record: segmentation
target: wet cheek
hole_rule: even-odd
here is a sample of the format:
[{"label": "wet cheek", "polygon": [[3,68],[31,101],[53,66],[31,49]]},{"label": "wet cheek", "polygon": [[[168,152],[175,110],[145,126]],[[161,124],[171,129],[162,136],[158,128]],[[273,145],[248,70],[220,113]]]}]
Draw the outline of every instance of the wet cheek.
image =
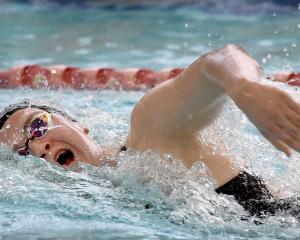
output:
[{"label": "wet cheek", "polygon": [[1,134],[0,142],[11,147],[12,149],[16,149],[18,146],[22,145],[23,141],[25,143],[24,137],[20,136],[20,134],[18,134],[10,132],[6,132],[6,133]]}]

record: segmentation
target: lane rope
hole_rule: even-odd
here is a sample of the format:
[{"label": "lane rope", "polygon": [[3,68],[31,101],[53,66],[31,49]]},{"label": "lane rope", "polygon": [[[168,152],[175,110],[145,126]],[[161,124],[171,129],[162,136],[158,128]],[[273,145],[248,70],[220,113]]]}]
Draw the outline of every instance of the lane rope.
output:
[{"label": "lane rope", "polygon": [[[184,68],[176,68],[164,69],[157,71],[145,68],[133,69],[118,69],[109,67],[103,68],[98,68],[82,69],[70,66],[60,66],[44,67],[35,63],[34,65],[17,66],[6,71],[0,72],[0,88],[16,88],[20,87],[37,88],[43,88],[56,89],[61,88],[84,89],[94,89],[99,90],[103,89],[126,90],[145,90],[153,87],[169,79],[179,76],[184,70]],[[292,86],[300,86],[300,73],[295,72],[293,73],[277,73],[267,78],[285,82]]]}]

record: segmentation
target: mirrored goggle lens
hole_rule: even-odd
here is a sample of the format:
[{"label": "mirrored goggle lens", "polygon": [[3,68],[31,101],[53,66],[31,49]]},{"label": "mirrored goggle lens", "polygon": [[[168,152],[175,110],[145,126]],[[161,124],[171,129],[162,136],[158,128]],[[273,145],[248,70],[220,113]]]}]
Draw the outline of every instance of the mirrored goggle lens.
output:
[{"label": "mirrored goggle lens", "polygon": [[48,126],[50,122],[51,118],[50,114],[47,114],[45,113],[33,119],[29,126],[29,137],[32,138],[37,138],[41,137],[46,134],[46,133],[48,130]]}]

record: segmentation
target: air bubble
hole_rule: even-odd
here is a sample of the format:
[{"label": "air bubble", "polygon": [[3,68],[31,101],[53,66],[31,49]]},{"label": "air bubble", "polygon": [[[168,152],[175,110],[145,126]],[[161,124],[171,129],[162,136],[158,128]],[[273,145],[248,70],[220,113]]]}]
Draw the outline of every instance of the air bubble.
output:
[{"label": "air bubble", "polygon": [[8,124],[6,125],[6,129],[8,129],[12,127],[10,126],[12,125]]}]

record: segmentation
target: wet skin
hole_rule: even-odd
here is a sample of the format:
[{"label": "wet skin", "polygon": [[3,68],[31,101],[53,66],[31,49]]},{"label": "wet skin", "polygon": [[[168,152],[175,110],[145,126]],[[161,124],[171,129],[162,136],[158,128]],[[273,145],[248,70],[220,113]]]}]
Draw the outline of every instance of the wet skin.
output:
[{"label": "wet skin", "polygon": [[[87,131],[77,124],[58,114],[51,114],[52,124],[46,134],[40,138],[37,138],[29,142],[28,146],[30,154],[36,157],[43,158],[50,162],[63,166],[70,166],[74,165],[80,161],[93,165],[100,165],[104,155],[107,155],[100,145],[87,135]],[[28,108],[26,109],[20,110],[11,115],[3,127],[0,133],[0,142],[6,144],[14,151],[16,151],[25,145],[28,136],[26,126],[37,116],[44,111],[33,108]],[[69,158],[68,161],[60,161],[62,157]],[[61,164],[65,162],[69,164]],[[67,151],[71,154],[66,154]],[[66,156],[60,155],[65,154]]]}]

